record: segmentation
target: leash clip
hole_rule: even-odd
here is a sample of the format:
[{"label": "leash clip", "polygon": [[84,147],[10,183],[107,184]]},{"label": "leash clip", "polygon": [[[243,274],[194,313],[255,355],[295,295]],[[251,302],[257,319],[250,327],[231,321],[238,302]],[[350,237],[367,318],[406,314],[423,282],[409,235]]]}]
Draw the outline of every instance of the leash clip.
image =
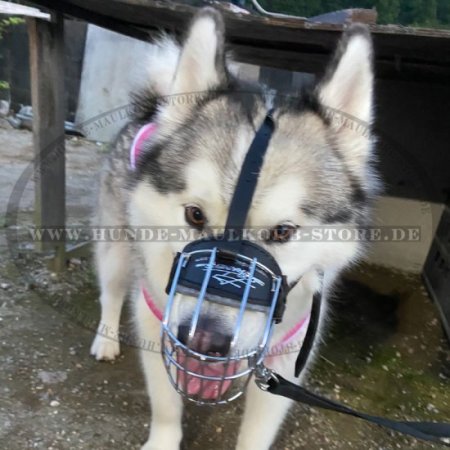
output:
[{"label": "leash clip", "polygon": [[269,381],[273,381],[277,384],[280,382],[275,372],[268,368],[262,364],[256,366],[254,373],[255,375],[255,382],[260,389],[264,391],[268,391],[270,386]]}]

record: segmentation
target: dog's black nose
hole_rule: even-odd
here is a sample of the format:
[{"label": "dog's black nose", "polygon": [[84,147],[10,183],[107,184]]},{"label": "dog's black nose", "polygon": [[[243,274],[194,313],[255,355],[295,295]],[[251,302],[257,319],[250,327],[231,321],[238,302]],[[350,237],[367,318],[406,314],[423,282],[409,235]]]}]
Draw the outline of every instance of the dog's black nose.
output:
[{"label": "dog's black nose", "polygon": [[178,329],[178,340],[192,350],[199,353],[211,356],[225,356],[229,353],[232,336],[213,329],[216,327],[207,327],[206,329],[198,325],[193,336],[189,343],[189,336],[190,324],[181,324]]}]

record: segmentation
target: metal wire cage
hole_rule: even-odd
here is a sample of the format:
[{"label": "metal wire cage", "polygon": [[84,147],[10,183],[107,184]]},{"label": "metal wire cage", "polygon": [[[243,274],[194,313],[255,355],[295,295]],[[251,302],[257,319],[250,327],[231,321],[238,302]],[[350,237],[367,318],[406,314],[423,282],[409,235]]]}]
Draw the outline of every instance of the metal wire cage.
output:
[{"label": "metal wire cage", "polygon": [[[241,301],[223,298],[208,290],[211,281],[217,274],[214,270],[220,266],[218,259],[221,250],[215,247],[180,254],[174,264],[166,309],[162,323],[161,338],[161,348],[163,360],[171,383],[178,393],[190,401],[200,405],[209,405],[226,404],[241,396],[249,382],[255,369],[262,364],[271,334],[274,314],[283,277],[277,275],[253,258],[238,254],[234,256],[234,263],[239,269],[243,285]],[[224,356],[199,353],[190,347],[190,342],[195,334],[204,302],[214,302],[238,309],[228,353]],[[251,292],[256,273],[263,274],[271,281],[271,300],[265,308],[256,304],[256,310],[264,314],[264,326],[257,345],[251,349],[243,351],[235,348],[242,330],[242,324],[245,311],[255,308],[251,301]],[[177,335],[177,330],[172,322],[173,308],[177,294],[188,295],[195,298],[195,307],[190,321],[188,338],[186,343],[181,342]],[[203,265],[203,278],[197,289],[187,288],[183,283],[183,273],[193,258],[195,263],[200,260],[207,261]]]}]

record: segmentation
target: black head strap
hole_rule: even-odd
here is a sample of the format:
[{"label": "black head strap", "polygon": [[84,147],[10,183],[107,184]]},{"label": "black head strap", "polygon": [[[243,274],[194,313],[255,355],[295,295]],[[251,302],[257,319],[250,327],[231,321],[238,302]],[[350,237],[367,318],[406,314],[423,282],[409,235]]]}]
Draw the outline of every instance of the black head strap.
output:
[{"label": "black head strap", "polygon": [[274,122],[272,117],[273,109],[267,113],[263,123],[256,134],[247,153],[239,175],[230,206],[224,235],[229,238],[232,233],[233,238],[241,239],[243,235],[243,230],[263,162],[271,137],[275,128]]}]

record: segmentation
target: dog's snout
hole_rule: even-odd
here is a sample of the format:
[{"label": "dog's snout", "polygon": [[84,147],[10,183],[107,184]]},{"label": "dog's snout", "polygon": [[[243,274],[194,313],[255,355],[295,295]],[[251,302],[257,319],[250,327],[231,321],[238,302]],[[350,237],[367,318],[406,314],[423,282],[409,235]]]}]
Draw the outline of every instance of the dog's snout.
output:
[{"label": "dog's snout", "polygon": [[190,324],[181,324],[178,329],[178,340],[192,350],[196,352],[211,356],[226,356],[230,349],[230,345],[232,336],[229,335],[214,329],[205,329],[198,326],[192,338],[189,339]]}]

